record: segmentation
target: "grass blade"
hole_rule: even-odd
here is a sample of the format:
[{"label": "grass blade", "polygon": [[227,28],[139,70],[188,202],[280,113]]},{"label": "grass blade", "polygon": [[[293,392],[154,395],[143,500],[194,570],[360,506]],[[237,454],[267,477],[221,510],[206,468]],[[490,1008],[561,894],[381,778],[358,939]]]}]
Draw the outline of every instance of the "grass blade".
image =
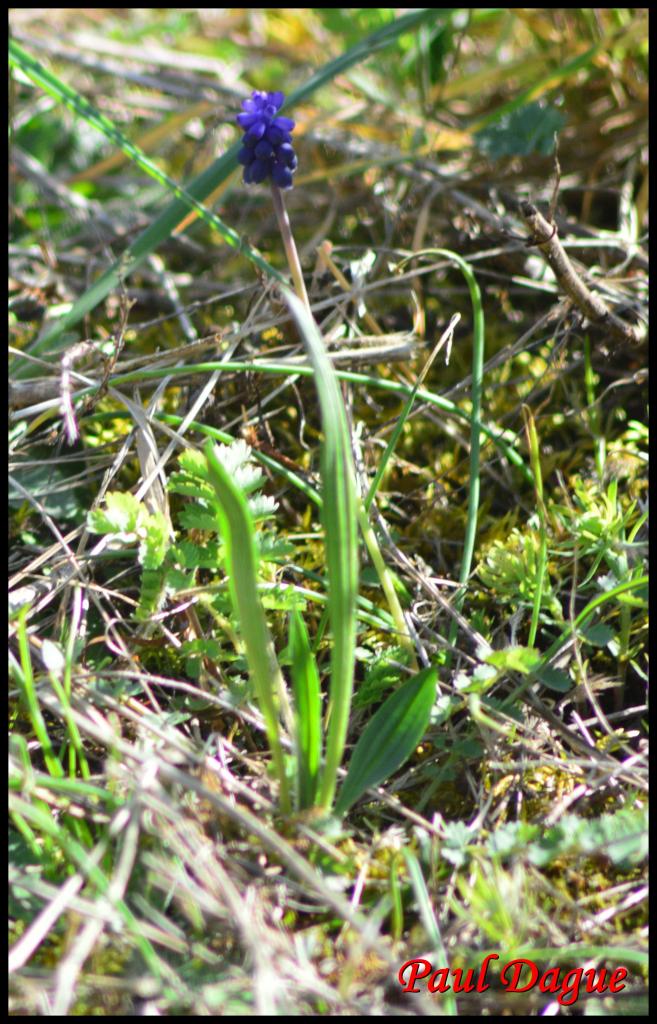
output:
[{"label": "grass blade", "polygon": [[[260,360],[241,361],[236,359],[224,362],[205,362],[195,364],[195,371],[199,373],[246,371],[257,374],[269,374],[293,376],[313,376],[313,368],[302,364],[293,365]],[[508,432],[504,432],[495,426],[482,422],[479,427],[484,434],[498,449],[501,455],[523,476],[527,483],[533,486],[533,476],[522,456],[513,446],[515,442]],[[414,388],[405,382],[389,380],[348,370],[335,370],[337,379],[403,397],[408,397]],[[141,383],[147,380],[158,380],[168,376],[174,377],[189,375],[189,368],[183,365],[152,369],[144,369],[118,374],[112,378],[113,385],[118,387],[126,384]],[[472,414],[453,402],[421,387],[417,393],[417,399],[468,423],[472,423]],[[80,388],[75,395],[76,404],[88,395],[98,393],[100,384]],[[173,415],[159,414],[163,421],[175,424],[179,421]],[[200,429],[199,424],[195,424],[196,429]]]},{"label": "grass blade", "polygon": [[64,771],[53,747],[39,703],[33,670],[28,637],[27,622],[29,609],[28,605],[24,605],[19,612],[19,624],[17,633],[22,673],[15,673],[34,733],[37,739],[45,763],[50,774],[54,778],[60,778],[64,775]]},{"label": "grass blade", "polygon": [[[410,879],[415,895],[420,918],[431,944],[436,961],[441,967],[448,968],[450,961],[443,942],[439,926],[433,908],[430,895],[424,877],[420,863],[414,853],[409,848],[403,848],[402,852],[409,872]],[[443,1014],[453,1016],[458,1014],[456,1002],[453,989],[449,988],[444,994],[442,1005]]]},{"label": "grass blade", "polygon": [[547,568],[548,548],[547,515],[543,494],[543,483],[540,456],[540,446],[534,418],[529,406],[523,405],[522,410],[527,438],[530,460],[530,465],[534,476],[540,543],[538,554],[536,584],[533,602],[531,622],[528,635],[528,647],[534,647],[538,630],[544,583]]}]

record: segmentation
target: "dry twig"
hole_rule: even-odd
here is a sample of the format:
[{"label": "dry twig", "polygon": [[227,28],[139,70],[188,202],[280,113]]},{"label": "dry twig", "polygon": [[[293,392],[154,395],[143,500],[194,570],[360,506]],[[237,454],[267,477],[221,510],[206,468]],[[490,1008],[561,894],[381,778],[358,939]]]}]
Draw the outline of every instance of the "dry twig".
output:
[{"label": "dry twig", "polygon": [[532,232],[533,242],[545,256],[560,286],[579,310],[595,323],[607,326],[616,339],[638,346],[645,338],[646,332],[644,325],[629,325],[609,309],[599,295],[591,291],[576,272],[558,237],[556,225],[549,223],[530,202],[522,202],[521,211],[527,225]]}]

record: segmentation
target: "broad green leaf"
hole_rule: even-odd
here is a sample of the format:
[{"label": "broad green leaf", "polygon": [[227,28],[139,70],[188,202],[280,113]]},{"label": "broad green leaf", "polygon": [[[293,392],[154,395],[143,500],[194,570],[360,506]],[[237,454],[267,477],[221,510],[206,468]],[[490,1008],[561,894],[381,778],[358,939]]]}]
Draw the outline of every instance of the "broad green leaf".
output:
[{"label": "broad green leaf", "polygon": [[554,145],[554,135],[562,129],[565,123],[564,115],[556,108],[540,102],[532,102],[501,117],[497,123],[489,125],[475,135],[476,144],[481,151],[486,153],[493,159],[515,155],[528,155],[534,152],[547,156],[552,152]]},{"label": "broad green leaf", "polygon": [[615,633],[606,623],[597,623],[592,625],[582,627],[580,631],[586,642],[593,646],[605,647],[613,638]]},{"label": "broad green leaf", "polygon": [[534,676],[549,689],[559,693],[566,693],[573,688],[573,683],[569,675],[564,671],[548,665],[542,665],[534,671]]},{"label": "broad green leaf", "polygon": [[401,685],[399,689],[388,698],[371,719],[357,743],[352,756],[347,776],[339,795],[335,810],[338,816],[342,816],[368,788],[383,781],[405,762],[421,739],[426,730],[436,695],[437,667],[428,667]]}]

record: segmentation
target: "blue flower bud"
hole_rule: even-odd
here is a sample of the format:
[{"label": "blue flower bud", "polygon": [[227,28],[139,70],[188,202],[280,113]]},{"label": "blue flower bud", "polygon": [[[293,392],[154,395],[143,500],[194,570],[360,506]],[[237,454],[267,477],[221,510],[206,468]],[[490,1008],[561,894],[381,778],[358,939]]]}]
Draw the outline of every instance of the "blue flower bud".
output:
[{"label": "blue flower bud", "polygon": [[274,162],[272,166],[271,173],[272,180],[279,188],[288,189],[292,187],[292,170],[278,162]]},{"label": "blue flower bud", "polygon": [[271,143],[265,139],[262,139],[256,146],[254,151],[257,158],[262,159],[266,159],[273,155],[273,147]]}]

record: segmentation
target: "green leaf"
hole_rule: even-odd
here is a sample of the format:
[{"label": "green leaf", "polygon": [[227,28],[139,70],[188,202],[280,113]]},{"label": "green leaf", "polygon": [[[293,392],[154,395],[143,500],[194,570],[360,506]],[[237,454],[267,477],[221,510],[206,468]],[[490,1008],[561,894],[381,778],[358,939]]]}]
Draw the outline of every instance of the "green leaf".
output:
[{"label": "green leaf", "polygon": [[356,629],[356,608],[358,588],[357,492],[349,428],[340,388],[318,327],[306,307],[294,293],[285,286],[282,291],[303,340],[314,374],[324,437],[321,453],[322,508],[328,581],[328,609],[332,638],[330,700],[330,718],[327,737],[325,762],[320,788],[319,804],[328,810],[332,803],[345,745],[353,687]]},{"label": "green leaf", "polygon": [[229,588],[247,658],[252,681],[265,722],[267,734],[280,786],[280,803],[283,814],[290,811],[284,760],[280,739],[276,699],[286,700],[285,689],[273,644],[257,589],[258,556],[253,521],[246,498],[226,467],[225,449],[216,448],[209,439],[203,448],[208,464],[208,475],[216,495],[218,517],[225,546],[226,567],[229,578]]},{"label": "green leaf", "polygon": [[407,651],[399,645],[393,645],[385,648],[372,656],[371,652],[359,650],[359,660],[367,660],[371,662],[364,678],[359,684],[353,703],[356,708],[363,709],[382,700],[385,692],[395,690],[398,684],[400,671],[400,664],[405,665],[408,659]]},{"label": "green leaf", "polygon": [[321,700],[319,676],[315,659],[311,649],[305,622],[295,608],[290,615],[289,643],[291,658],[291,670],[294,694],[297,753],[298,804],[300,810],[313,806],[316,795],[322,746],[321,731]]},{"label": "green leaf", "polygon": [[88,518],[88,527],[91,532],[100,534],[115,533],[133,533],[137,530],[138,521],[145,510],[141,502],[130,493],[114,492],[108,492],[105,497],[105,508],[91,511]]},{"label": "green leaf", "polygon": [[502,650],[490,652],[485,659],[488,664],[500,670],[517,671],[525,676],[534,670],[540,661],[540,653],[534,648],[517,645],[510,645]]},{"label": "green leaf", "polygon": [[593,646],[605,647],[614,637],[614,632],[606,623],[597,623],[592,625],[583,627],[579,631],[586,642]]},{"label": "green leaf", "polygon": [[506,156],[521,155],[528,155],[534,152],[547,156],[552,152],[554,145],[554,134],[562,129],[565,123],[565,118],[557,108],[538,102],[532,102],[503,116],[496,124],[489,125],[475,135],[476,144],[480,150],[494,159]]},{"label": "green leaf", "polygon": [[177,522],[178,520],[179,525],[189,530],[198,530],[213,533],[217,533],[217,524],[216,517],[213,513],[197,504],[190,504],[179,510]]},{"label": "green leaf", "polygon": [[545,664],[534,671],[535,677],[544,685],[551,690],[560,693],[566,693],[573,687],[573,683],[569,675],[564,671]]},{"label": "green leaf", "polygon": [[487,842],[487,849],[491,856],[503,860],[524,853],[532,842],[540,839],[541,830],[538,825],[522,821],[514,821],[503,824],[494,830],[489,836]]},{"label": "green leaf", "polygon": [[530,861],[540,867],[546,866],[567,855],[606,857],[622,870],[629,870],[642,862],[648,855],[648,811],[644,808],[624,808],[616,812],[585,820],[574,814],[566,815],[559,824],[549,829],[538,839],[529,846],[528,852]]},{"label": "green leaf", "polygon": [[335,810],[338,816],[342,816],[362,794],[365,790],[383,781],[406,761],[425,733],[436,694],[438,670],[434,667],[428,667],[406,682],[388,698],[371,719],[357,743],[352,756],[347,776],[340,793]]},{"label": "green leaf", "polygon": [[142,574],[140,589],[139,602],[135,614],[136,619],[141,622],[148,622],[154,613],[160,610],[166,595],[165,585],[166,581],[166,575],[163,569],[151,569],[145,568]]},{"label": "green leaf", "polygon": [[441,849],[441,856],[457,868],[462,867],[470,858],[470,847],[473,841],[473,833],[464,821],[446,822],[445,832]]},{"label": "green leaf", "polygon": [[201,568],[217,570],[219,565],[219,544],[215,541],[206,541],[202,547],[188,540],[181,540],[176,546],[173,552],[175,558],[183,569],[196,569]]},{"label": "green leaf", "polygon": [[208,502],[212,502],[213,498],[213,492],[211,487],[203,481],[191,477],[183,473],[173,472],[167,483],[167,489],[170,493],[174,493]]},{"label": "green leaf", "polygon": [[181,643],[181,652],[185,658],[185,670],[195,679],[199,679],[203,658],[208,658],[216,663],[220,663],[225,653],[219,641],[212,638],[201,637]]},{"label": "green leaf", "polygon": [[147,570],[160,569],[169,547],[169,526],[165,515],[159,509],[152,513],[144,515],[139,528],[140,543],[138,556],[140,564]]}]

